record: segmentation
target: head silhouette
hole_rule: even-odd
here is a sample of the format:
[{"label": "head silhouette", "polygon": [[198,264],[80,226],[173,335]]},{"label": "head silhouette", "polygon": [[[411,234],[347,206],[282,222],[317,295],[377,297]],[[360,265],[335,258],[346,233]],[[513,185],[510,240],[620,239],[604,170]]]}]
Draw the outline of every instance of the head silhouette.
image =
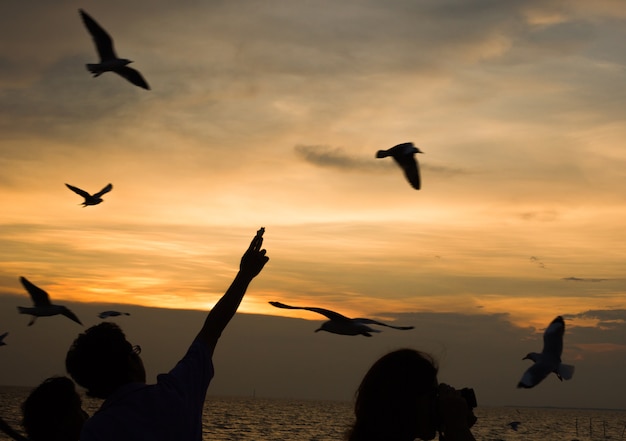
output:
[{"label": "head silhouette", "polygon": [[34,389],[22,404],[22,424],[30,440],[35,441],[78,441],[83,424],[88,416],[81,407],[81,397],[77,394],[73,381],[66,377],[53,377],[47,379]]},{"label": "head silhouette", "polygon": [[434,439],[435,431],[433,409],[434,395],[437,389],[437,376],[438,368],[434,360],[427,354],[411,349],[400,349],[387,354],[375,362],[366,374],[357,390],[355,406],[355,421],[347,436],[348,441],[412,441],[417,438],[426,439]]},{"label": "head silhouette", "polygon": [[116,324],[109,322],[104,322],[89,328],[86,332],[79,335],[73,343],[66,356],[66,368],[68,372],[76,382],[87,390],[87,395],[99,398],[106,398],[119,387],[130,382],[145,382],[145,371],[142,361],[134,347],[127,341],[124,333]]}]

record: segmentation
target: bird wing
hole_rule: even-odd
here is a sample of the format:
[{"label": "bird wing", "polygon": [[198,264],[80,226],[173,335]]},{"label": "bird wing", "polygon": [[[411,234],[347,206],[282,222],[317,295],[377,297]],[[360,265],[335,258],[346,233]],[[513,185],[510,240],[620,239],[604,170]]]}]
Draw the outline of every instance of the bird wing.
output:
[{"label": "bird wing", "polygon": [[109,317],[119,316],[123,314],[121,312],[109,310],[110,311],[104,311],[98,314],[98,317],[103,319]]},{"label": "bird wing", "polygon": [[109,183],[109,184],[99,191],[98,193],[94,194],[94,197],[98,198],[102,196],[104,194],[112,190],[113,187],[111,183]]},{"label": "bird wing", "polygon": [[125,66],[115,70],[115,72],[129,81],[133,84],[147,90],[151,90],[148,84],[141,74],[136,70],[127,66]]},{"label": "bird wing", "polygon": [[543,336],[544,345],[543,348],[542,353],[551,357],[559,361],[562,353],[563,345],[563,338],[565,327],[564,319],[558,315],[550,324],[546,329]]},{"label": "bird wing", "polygon": [[547,363],[541,362],[537,362],[527,369],[524,374],[517,386],[519,388],[532,388],[538,384],[550,374],[553,370],[553,366]]},{"label": "bird wing", "polygon": [[318,313],[325,316],[331,320],[350,320],[350,319],[336,312],[329,310],[321,308],[313,307],[308,307],[290,306],[279,302],[271,301],[270,304],[274,306],[279,308],[290,309],[298,309],[307,310]]},{"label": "bird wing", "polygon": [[20,280],[25,289],[28,291],[35,306],[50,306],[51,304],[48,293],[42,289],[33,284],[24,277],[20,277]]},{"label": "bird wing", "polygon": [[83,325],[76,315],[68,309],[66,308],[60,313],[63,315],[67,317],[77,323],[81,325]]},{"label": "bird wing", "polygon": [[414,329],[414,326],[396,326],[383,323],[375,320],[364,318],[356,318],[352,321],[359,322],[364,324],[368,324],[384,326],[400,330],[407,330]]},{"label": "bird wing", "polygon": [[0,335],[0,341],[1,341],[10,333],[8,332],[3,333],[5,334]]},{"label": "bird wing", "polygon": [[87,192],[79,188],[66,183],[67,188],[80,195],[85,198],[88,198],[92,196]]},{"label": "bird wing", "polygon": [[94,19],[81,9],[80,8],[79,12],[86,27],[90,33],[95,44],[101,61],[117,59],[113,46],[113,42],[110,36]]},{"label": "bird wing", "polygon": [[557,373],[562,379],[569,380],[572,378],[575,370],[575,366],[561,363],[557,369]]},{"label": "bird wing", "polygon": [[400,159],[393,157],[403,170],[406,178],[414,189],[419,190],[421,187],[421,182],[420,173],[417,161],[412,153],[411,155],[404,156]]}]

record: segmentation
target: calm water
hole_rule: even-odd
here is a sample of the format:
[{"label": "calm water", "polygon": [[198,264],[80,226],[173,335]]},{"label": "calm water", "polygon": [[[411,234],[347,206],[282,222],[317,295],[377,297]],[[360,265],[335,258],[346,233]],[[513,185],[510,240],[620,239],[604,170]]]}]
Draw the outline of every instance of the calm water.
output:
[{"label": "calm water", "polygon": [[[206,400],[204,425],[204,441],[257,440],[280,441],[340,441],[352,418],[351,402],[315,401],[253,398],[219,398],[213,397]],[[479,441],[511,440],[540,441],[561,441],[620,440],[625,439],[626,411],[572,409],[492,407],[476,408],[479,421],[472,431]],[[0,387],[0,415],[16,428],[21,430],[19,406],[30,390],[26,388]],[[84,398],[84,406],[91,415],[99,406],[101,402]],[[520,421],[517,431],[512,430],[507,424],[513,421]],[[0,432],[1,441],[10,439]]]}]

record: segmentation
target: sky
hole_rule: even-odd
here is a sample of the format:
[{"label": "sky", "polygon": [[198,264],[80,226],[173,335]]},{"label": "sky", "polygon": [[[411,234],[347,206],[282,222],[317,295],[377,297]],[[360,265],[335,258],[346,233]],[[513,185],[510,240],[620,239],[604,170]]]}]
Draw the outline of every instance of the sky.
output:
[{"label": "sky", "polygon": [[[620,0],[517,0],[270,1],[61,1],[57,2],[5,0],[1,7],[4,24],[0,28],[0,278],[0,332],[11,332],[0,350],[0,384],[34,385],[47,376],[63,373],[63,355],[81,327],[62,317],[40,319],[30,328],[14,307],[30,302],[18,279],[22,275],[49,292],[54,302],[70,305],[87,326],[98,323],[97,311],[114,307],[135,312],[118,320],[132,340],[140,340],[151,376],[171,368],[236,273],[241,256],[258,228],[264,226],[269,263],[255,280],[216,352],[216,377],[208,393],[245,396],[252,389],[264,396],[350,400],[366,368],[385,352],[403,346],[430,351],[441,361],[441,381],[476,388],[479,404],[626,408],[623,373],[626,366],[626,232],[626,149],[626,9]],[[528,352],[541,350],[543,329],[559,314],[567,321],[563,361],[577,366],[573,380],[561,383],[552,375],[531,391],[514,388],[528,364],[520,359]],[[98,61],[94,46],[77,12],[82,7],[112,35],[118,56],[130,59],[152,87],[148,92],[109,72],[93,79],[84,65]],[[413,331],[385,330],[371,338],[312,333],[324,318],[312,312],[275,309],[268,301],[331,309],[351,317],[363,316],[416,327]],[[412,190],[391,158],[375,159],[377,150],[412,141],[421,149],[422,190]],[[100,205],[83,208],[65,182],[93,193],[112,182],[113,186]]]}]

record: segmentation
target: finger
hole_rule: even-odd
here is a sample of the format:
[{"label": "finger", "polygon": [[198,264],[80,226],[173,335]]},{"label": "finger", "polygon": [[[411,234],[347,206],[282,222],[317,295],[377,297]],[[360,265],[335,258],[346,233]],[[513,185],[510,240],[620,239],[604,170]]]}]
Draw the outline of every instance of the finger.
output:
[{"label": "finger", "polygon": [[263,239],[262,237],[257,235],[252,240],[250,244],[249,249],[250,250],[258,251],[260,248],[263,241]]}]

